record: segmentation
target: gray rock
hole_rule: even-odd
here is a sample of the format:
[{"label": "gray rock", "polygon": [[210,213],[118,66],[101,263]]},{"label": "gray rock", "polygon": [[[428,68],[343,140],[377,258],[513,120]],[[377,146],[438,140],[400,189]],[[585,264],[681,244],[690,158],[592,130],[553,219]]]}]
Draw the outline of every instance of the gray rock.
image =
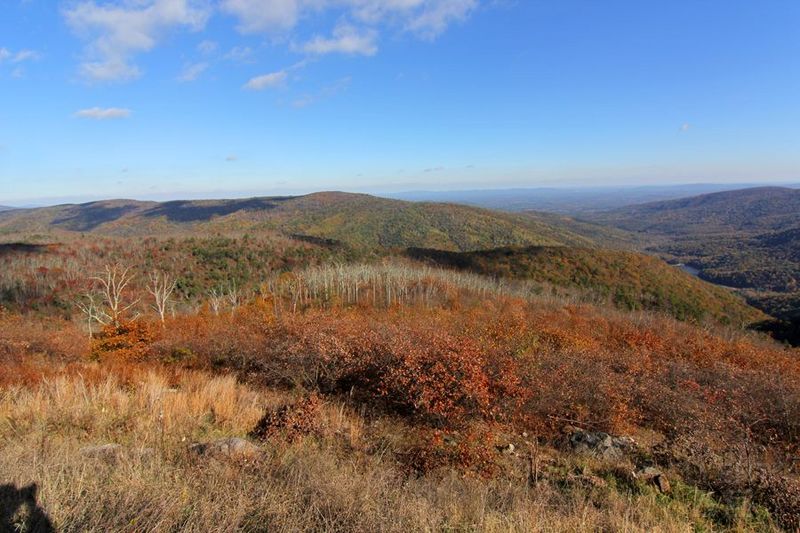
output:
[{"label": "gray rock", "polygon": [[665,494],[670,492],[671,486],[668,478],[662,471],[654,467],[647,467],[636,473],[636,477],[637,477],[655,486],[660,492]]},{"label": "gray rock", "polygon": [[124,449],[122,445],[114,443],[108,443],[102,445],[88,446],[84,447],[79,450],[81,455],[91,458],[100,459],[107,461],[113,461],[119,458],[119,456],[123,453]]},{"label": "gray rock", "polygon": [[195,443],[189,446],[189,451],[199,456],[203,456],[215,458],[250,461],[258,459],[262,455],[262,450],[257,446],[242,438],[231,437],[203,443]]},{"label": "gray rock", "polygon": [[624,457],[625,453],[631,451],[636,445],[634,440],[629,437],[615,437],[603,432],[593,432],[580,430],[576,430],[569,436],[569,444],[573,451],[580,454],[589,455],[608,460],[618,460]]}]

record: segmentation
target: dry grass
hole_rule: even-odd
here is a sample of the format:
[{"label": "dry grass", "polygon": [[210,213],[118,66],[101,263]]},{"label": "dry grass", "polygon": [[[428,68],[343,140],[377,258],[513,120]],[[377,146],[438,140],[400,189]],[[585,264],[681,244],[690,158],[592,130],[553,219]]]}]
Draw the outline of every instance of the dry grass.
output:
[{"label": "dry grass", "polygon": [[[284,393],[252,390],[229,376],[212,376],[183,370],[169,375],[149,370],[134,370],[122,380],[110,375],[96,379],[78,374],[45,380],[35,386],[9,386],[0,390],[0,482],[22,486],[35,481],[39,486],[39,502],[60,531],[81,531],[371,531],[688,531],[710,525],[700,504],[664,498],[651,491],[628,494],[608,488],[586,490],[543,483],[531,488],[514,475],[485,480],[445,470],[419,478],[401,474],[388,443],[410,428],[390,419],[365,420],[340,403],[326,403],[319,413],[320,433],[290,443],[277,437],[263,444],[264,459],[253,464],[195,458],[186,452],[189,442],[227,436],[245,436],[266,410],[292,399]],[[123,444],[128,451],[112,462],[81,455],[81,447],[111,442]],[[86,376],[101,375],[87,365]],[[141,448],[153,448],[152,456],[138,452]],[[732,528],[745,529],[745,521]]]}]

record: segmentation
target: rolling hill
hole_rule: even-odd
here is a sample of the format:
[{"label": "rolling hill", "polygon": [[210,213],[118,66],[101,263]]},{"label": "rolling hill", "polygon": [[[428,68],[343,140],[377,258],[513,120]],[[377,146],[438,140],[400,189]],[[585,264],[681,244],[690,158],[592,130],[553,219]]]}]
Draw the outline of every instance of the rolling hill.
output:
[{"label": "rolling hill", "polygon": [[774,187],[763,187],[710,194],[677,200],[639,205],[591,215],[590,220],[635,233],[643,250],[656,253],[667,260],[689,264],[698,269],[700,278],[719,284],[746,290],[750,303],[780,318],[796,317],[798,309],[791,302],[800,302],[800,190]]},{"label": "rolling hill", "polygon": [[570,247],[511,247],[463,253],[416,249],[409,250],[409,255],[415,259],[495,277],[538,281],[565,288],[577,287],[610,299],[617,306],[628,310],[643,309],[664,311],[682,320],[701,321],[708,318],[718,321],[737,325],[751,323],[765,318],[763,314],[746,304],[743,299],[728,290],[700,280],[652,256],[632,252]]},{"label": "rolling hill", "polygon": [[336,240],[353,246],[393,248],[420,247],[465,251],[513,245],[572,245],[593,246],[593,239],[557,222],[452,204],[417,203],[386,199],[360,194],[327,192],[295,197],[280,197],[227,200],[148,202],[117,200],[18,210],[0,214],[0,238],[9,239],[31,234],[88,233],[111,236],[138,236],[210,233],[274,232],[284,234]]},{"label": "rolling hill", "polygon": [[800,225],[800,190],[780,187],[761,187],[713,193],[673,200],[630,206],[596,214],[588,215],[589,220],[600,222],[630,231],[675,236],[691,236],[717,234],[744,233],[750,234],[772,231],[780,231]]}]

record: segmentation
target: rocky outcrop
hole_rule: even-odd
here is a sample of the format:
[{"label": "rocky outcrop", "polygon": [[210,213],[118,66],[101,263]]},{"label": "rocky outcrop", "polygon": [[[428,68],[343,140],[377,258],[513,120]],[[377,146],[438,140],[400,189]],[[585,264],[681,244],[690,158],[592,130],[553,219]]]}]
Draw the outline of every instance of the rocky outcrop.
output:
[{"label": "rocky outcrop", "polygon": [[623,458],[625,454],[634,450],[636,446],[635,441],[630,437],[616,437],[603,432],[595,432],[580,430],[574,430],[569,436],[569,446],[576,453],[588,455],[599,458],[609,460],[618,460]]}]

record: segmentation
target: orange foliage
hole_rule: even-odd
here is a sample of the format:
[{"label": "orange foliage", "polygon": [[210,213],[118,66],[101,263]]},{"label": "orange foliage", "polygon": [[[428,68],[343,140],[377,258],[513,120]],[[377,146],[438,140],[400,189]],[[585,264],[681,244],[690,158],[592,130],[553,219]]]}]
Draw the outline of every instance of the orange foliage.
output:
[{"label": "orange foliage", "polygon": [[144,321],[129,321],[116,324],[110,324],[106,326],[92,339],[91,348],[91,357],[98,360],[111,359],[125,361],[141,360],[145,358],[156,335],[156,328]]}]

